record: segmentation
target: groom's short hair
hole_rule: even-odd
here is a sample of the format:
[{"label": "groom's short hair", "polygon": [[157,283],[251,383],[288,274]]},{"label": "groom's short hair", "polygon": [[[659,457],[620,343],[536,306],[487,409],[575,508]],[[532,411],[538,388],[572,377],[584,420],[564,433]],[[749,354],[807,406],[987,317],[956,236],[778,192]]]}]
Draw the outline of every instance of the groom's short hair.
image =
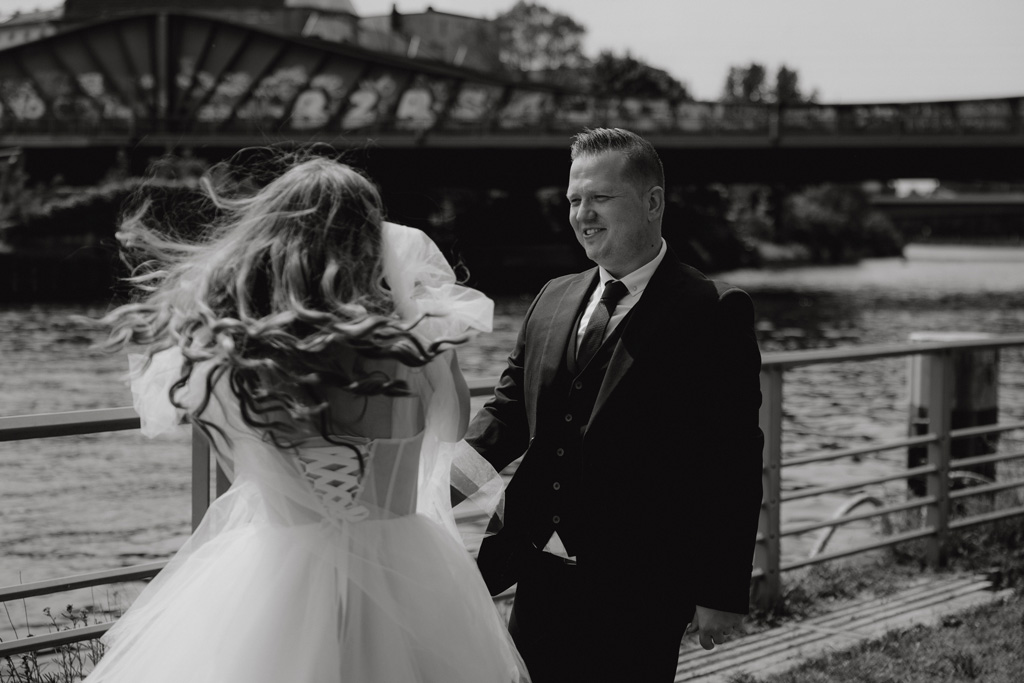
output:
[{"label": "groom's short hair", "polygon": [[643,190],[655,185],[665,188],[665,180],[663,166],[659,156],[650,142],[633,132],[619,128],[586,129],[574,136],[570,154],[571,161],[583,156],[600,154],[608,152],[620,152],[627,158],[626,171],[634,182]]}]

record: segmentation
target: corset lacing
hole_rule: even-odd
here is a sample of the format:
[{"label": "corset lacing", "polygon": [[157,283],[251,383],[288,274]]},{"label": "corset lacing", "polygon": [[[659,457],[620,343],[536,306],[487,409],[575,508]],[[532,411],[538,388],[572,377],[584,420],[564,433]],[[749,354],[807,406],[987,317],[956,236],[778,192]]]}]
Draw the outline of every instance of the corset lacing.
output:
[{"label": "corset lacing", "polygon": [[357,503],[363,484],[363,479],[360,473],[360,454],[365,462],[370,455],[362,444],[344,444],[301,449],[297,457],[304,475],[311,484],[315,492],[332,518],[339,521],[354,522],[366,519],[370,514],[367,508]]}]

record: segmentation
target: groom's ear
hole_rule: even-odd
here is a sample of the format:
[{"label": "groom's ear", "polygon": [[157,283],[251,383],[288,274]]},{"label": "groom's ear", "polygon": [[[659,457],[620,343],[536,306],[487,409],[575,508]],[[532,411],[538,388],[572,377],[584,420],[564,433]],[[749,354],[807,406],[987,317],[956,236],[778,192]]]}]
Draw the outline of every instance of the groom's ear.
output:
[{"label": "groom's ear", "polygon": [[660,186],[655,185],[648,190],[646,198],[646,206],[648,214],[648,219],[653,222],[659,220],[663,217],[665,206],[665,190]]}]

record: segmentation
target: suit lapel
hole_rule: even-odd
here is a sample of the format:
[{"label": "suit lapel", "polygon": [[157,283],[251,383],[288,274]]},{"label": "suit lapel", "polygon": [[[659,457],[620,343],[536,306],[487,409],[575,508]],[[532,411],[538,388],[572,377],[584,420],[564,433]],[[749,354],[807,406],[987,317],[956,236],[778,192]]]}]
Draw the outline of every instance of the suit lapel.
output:
[{"label": "suit lapel", "polygon": [[611,394],[632,368],[636,352],[644,347],[644,343],[656,337],[659,329],[678,306],[679,302],[673,300],[673,296],[679,293],[678,281],[684,278],[684,267],[670,249],[650,280],[641,297],[625,321],[621,336],[615,346],[591,416],[590,424],[592,424]]},{"label": "suit lapel", "polygon": [[529,392],[535,397],[543,397],[547,388],[554,382],[566,353],[572,330],[578,319],[578,314],[597,277],[597,267],[572,277],[559,291],[552,292],[553,305],[546,307],[546,314],[542,319],[545,326],[541,353],[533,355],[534,371],[530,373]]}]

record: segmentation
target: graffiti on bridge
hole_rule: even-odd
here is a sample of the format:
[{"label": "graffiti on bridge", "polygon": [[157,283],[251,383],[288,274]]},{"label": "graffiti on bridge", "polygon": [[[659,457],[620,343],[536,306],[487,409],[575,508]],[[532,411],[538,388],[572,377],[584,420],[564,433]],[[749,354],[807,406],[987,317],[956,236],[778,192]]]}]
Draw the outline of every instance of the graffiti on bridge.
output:
[{"label": "graffiti on bridge", "polygon": [[623,126],[645,133],[690,135],[909,134],[1020,133],[1024,97],[955,102],[842,105],[805,104],[778,109],[771,106],[625,98],[601,98],[557,88],[516,81],[433,62],[408,59],[344,45],[290,37],[202,16],[145,14],[108,20],[0,51],[0,135],[34,134],[171,133],[215,134],[254,133],[345,134],[367,132],[525,133],[570,130],[597,125]]}]

